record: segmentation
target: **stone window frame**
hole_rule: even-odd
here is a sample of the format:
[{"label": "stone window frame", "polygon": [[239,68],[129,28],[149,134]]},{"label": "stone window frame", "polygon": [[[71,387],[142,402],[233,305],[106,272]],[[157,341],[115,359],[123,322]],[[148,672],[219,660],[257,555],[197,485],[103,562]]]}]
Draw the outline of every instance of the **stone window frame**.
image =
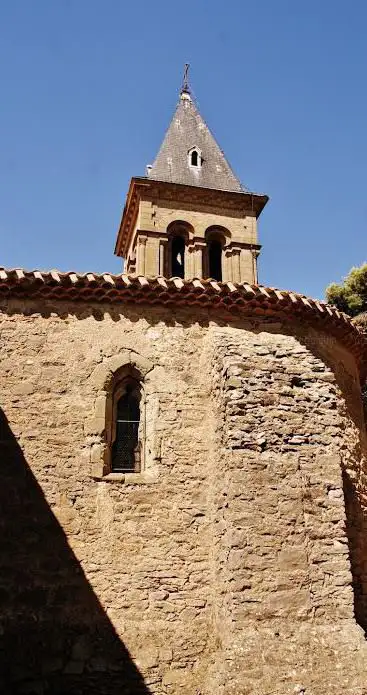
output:
[{"label": "stone window frame", "polygon": [[[122,366],[114,375],[112,387],[109,391],[106,403],[106,436],[107,448],[105,464],[106,468],[109,473],[117,473],[113,469],[113,445],[116,439],[117,412],[119,400],[124,393],[126,393],[127,383],[135,382],[136,386],[139,391],[139,412],[140,410],[138,441],[138,452],[135,452],[134,459],[134,471],[125,471],[125,474],[130,472],[141,473],[144,469],[145,457],[145,445],[146,431],[145,427],[146,407],[146,395],[143,381],[140,373],[135,368],[130,366]],[[136,454],[140,454],[138,460]]]},{"label": "stone window frame", "polygon": [[[200,170],[203,162],[202,153],[201,149],[199,147],[195,146],[191,148],[190,148],[188,152],[188,164],[190,168],[196,170]],[[193,154],[196,154],[196,159],[197,163],[195,164],[192,163]]]},{"label": "stone window frame", "polygon": [[[119,354],[106,359],[95,368],[90,378],[93,389],[96,393],[93,416],[86,421],[85,428],[90,438],[90,465],[91,477],[96,480],[119,482],[127,484],[140,484],[156,482],[158,477],[158,465],[160,458],[161,441],[156,432],[155,422],[159,408],[159,404],[155,403],[153,397],[147,393],[145,378],[154,368],[154,364],[148,359],[132,350],[126,350]],[[116,396],[119,392],[119,385],[129,375],[139,380],[142,395],[141,406],[142,447],[141,464],[139,472],[123,472],[119,473],[111,471],[111,461],[113,430],[113,417],[116,404]]]}]

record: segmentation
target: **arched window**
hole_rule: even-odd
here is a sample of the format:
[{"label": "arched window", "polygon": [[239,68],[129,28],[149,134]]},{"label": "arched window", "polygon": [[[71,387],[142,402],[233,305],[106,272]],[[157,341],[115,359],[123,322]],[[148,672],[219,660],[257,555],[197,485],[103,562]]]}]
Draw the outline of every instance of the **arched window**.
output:
[{"label": "arched window", "polygon": [[197,169],[201,168],[203,161],[202,154],[201,150],[197,147],[195,146],[188,151],[188,163],[190,167],[197,168]]},{"label": "arched window", "polygon": [[139,438],[139,428],[141,416],[140,408],[141,394],[140,385],[138,381],[131,377],[126,377],[118,386],[115,391],[113,408],[114,424],[113,430],[114,438],[112,446],[111,467],[111,472],[135,472],[140,471],[141,463],[141,444]]},{"label": "arched window", "polygon": [[220,240],[216,239],[213,239],[208,241],[208,253],[209,277],[214,279],[218,281],[222,281],[222,244]]},{"label": "arched window", "polygon": [[185,278],[185,265],[186,257],[189,240],[193,238],[194,234],[194,229],[189,223],[183,220],[173,220],[167,227],[167,232],[168,242],[166,249],[164,267],[166,277],[174,277]]},{"label": "arched window", "polygon": [[185,240],[181,235],[176,235],[172,237],[171,244],[171,276],[176,277],[185,278],[184,258],[185,260]]},{"label": "arched window", "polygon": [[[223,281],[223,274],[225,275],[225,268],[223,268],[223,262],[224,250],[231,239],[231,234],[229,230],[221,226],[213,225],[207,229],[205,233],[206,247],[206,252],[204,256],[204,277],[208,278],[212,278],[218,281]],[[224,277],[225,282],[228,278]]]}]

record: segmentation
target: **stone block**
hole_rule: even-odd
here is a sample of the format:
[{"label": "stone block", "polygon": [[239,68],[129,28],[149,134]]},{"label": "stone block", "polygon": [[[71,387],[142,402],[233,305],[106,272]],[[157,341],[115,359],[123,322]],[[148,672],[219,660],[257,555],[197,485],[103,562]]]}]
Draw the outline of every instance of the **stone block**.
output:
[{"label": "stone block", "polygon": [[90,435],[103,436],[105,429],[105,417],[92,417],[85,420],[84,425],[84,431],[86,435]]}]

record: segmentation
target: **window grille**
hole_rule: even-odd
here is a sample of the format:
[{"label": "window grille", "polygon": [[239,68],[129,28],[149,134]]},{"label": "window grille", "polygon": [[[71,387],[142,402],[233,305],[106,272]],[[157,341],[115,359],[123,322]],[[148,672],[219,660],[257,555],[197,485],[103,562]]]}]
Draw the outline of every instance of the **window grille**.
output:
[{"label": "window grille", "polygon": [[129,380],[126,384],[124,391],[117,402],[115,426],[115,438],[112,449],[112,472],[135,472],[140,470],[140,450],[139,435],[140,413],[140,395],[138,383],[133,380]]}]

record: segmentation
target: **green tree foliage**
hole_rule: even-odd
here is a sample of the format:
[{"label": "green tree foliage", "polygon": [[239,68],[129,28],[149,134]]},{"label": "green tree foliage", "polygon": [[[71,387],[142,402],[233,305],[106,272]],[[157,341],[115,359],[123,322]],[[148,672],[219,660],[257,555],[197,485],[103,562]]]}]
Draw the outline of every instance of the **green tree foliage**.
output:
[{"label": "green tree foliage", "polygon": [[352,316],[356,316],[367,311],[367,262],[358,268],[352,268],[342,284],[332,283],[326,290],[326,298],[329,303],[335,306],[340,310]]}]

